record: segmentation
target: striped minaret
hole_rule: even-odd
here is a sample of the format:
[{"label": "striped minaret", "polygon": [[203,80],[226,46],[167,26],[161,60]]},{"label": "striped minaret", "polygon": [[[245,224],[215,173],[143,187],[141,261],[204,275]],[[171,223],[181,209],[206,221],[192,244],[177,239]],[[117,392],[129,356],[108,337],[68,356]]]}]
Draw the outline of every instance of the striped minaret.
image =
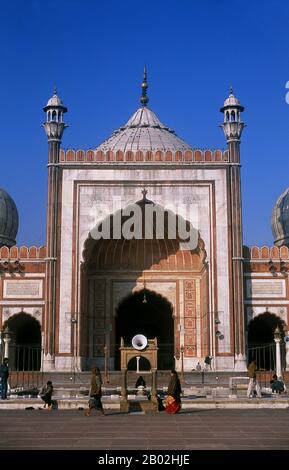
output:
[{"label": "striped minaret", "polygon": [[60,259],[60,225],[59,221],[61,170],[59,167],[59,153],[62,136],[65,129],[67,127],[63,120],[63,116],[67,109],[58,96],[55,88],[54,93],[46,105],[43,109],[46,114],[46,120],[43,125],[48,139],[48,197],[46,227],[46,245],[47,249],[46,268],[46,287],[45,296],[46,300],[45,313],[45,322],[43,343],[44,353],[44,361],[43,366],[44,370],[53,370],[55,367],[55,356],[56,350],[55,345],[56,329],[57,307],[57,283]]}]

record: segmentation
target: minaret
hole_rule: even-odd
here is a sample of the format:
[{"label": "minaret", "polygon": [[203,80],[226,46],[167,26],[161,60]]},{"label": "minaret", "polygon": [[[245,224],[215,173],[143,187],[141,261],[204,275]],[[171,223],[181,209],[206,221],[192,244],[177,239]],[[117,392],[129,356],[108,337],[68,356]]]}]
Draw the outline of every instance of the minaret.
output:
[{"label": "minaret", "polygon": [[229,97],[225,100],[224,105],[220,110],[224,116],[224,122],[222,126],[228,145],[230,166],[229,171],[228,192],[229,190],[229,222],[231,238],[231,262],[232,282],[231,286],[233,311],[234,338],[235,370],[246,370],[246,350],[244,312],[243,277],[243,249],[241,195],[240,162],[240,140],[244,125],[241,119],[241,114],[244,110],[244,108],[233,94],[233,90],[231,88]]},{"label": "minaret", "polygon": [[58,96],[55,88],[54,93],[43,110],[46,114],[46,121],[43,125],[48,139],[48,198],[47,209],[46,232],[46,296],[44,350],[44,370],[53,370],[55,367],[55,341],[56,329],[57,295],[57,273],[59,270],[60,226],[59,221],[60,193],[60,184],[61,180],[60,176],[59,159],[59,153],[62,136],[65,128],[67,127],[63,120],[63,116],[67,109]]}]

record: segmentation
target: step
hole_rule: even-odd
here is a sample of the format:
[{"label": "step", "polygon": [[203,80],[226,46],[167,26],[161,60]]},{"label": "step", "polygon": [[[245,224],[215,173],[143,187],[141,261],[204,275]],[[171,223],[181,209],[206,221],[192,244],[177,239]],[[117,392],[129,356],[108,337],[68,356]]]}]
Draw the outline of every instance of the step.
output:
[{"label": "step", "polygon": [[[222,408],[235,409],[256,409],[260,408],[277,409],[289,409],[289,401],[288,397],[272,397],[253,398],[249,399],[245,398],[237,398],[234,394],[230,397],[226,398],[214,398],[210,397],[204,398],[194,398],[182,399],[182,410],[205,409],[218,409]],[[28,411],[32,409],[37,410],[43,406],[43,402],[39,399],[32,399],[26,399],[0,400],[0,410],[26,410]],[[58,399],[54,409],[51,412],[59,410],[66,410],[70,409],[81,410],[87,409],[88,405],[88,400],[79,398],[75,399]],[[150,408],[148,401],[144,402],[137,399],[133,399],[128,401],[128,410],[135,412],[141,412],[146,408]],[[110,399],[109,397],[103,397],[102,402],[105,410],[109,410],[120,411],[121,401],[119,398]],[[44,412],[50,412],[47,410],[41,410]]]}]

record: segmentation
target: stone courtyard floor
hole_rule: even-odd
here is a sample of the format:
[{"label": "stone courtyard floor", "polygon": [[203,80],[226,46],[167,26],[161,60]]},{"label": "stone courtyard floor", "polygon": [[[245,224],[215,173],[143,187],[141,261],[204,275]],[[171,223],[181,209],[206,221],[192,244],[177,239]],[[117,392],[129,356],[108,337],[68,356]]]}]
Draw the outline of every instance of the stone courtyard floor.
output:
[{"label": "stone courtyard floor", "polygon": [[110,450],[155,450],[266,450],[289,450],[289,409],[255,409],[247,410],[210,409],[199,410],[182,411],[179,415],[168,415],[164,412],[152,415],[134,414],[122,414],[118,412],[108,411],[106,416],[93,415],[85,418],[83,410],[0,410],[0,450],[25,449],[66,450],[87,449]]}]

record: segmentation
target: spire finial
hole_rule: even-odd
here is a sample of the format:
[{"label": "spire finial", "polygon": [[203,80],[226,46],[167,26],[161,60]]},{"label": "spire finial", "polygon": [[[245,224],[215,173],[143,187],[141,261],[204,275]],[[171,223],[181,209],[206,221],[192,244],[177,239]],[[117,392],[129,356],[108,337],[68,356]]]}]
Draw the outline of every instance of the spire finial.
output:
[{"label": "spire finial", "polygon": [[141,191],[143,195],[143,201],[146,201],[147,200],[146,196],[148,192],[145,187],[144,189],[143,187],[143,190]]},{"label": "spire finial", "polygon": [[148,86],[147,81],[147,75],[146,66],[144,66],[144,72],[142,86],[141,84],[142,89],[142,93],[140,101],[142,106],[146,107],[149,101],[149,99],[147,96],[147,90]]},{"label": "spire finial", "polygon": [[53,94],[56,95],[57,95],[57,90],[56,85],[54,85],[54,89]]},{"label": "spire finial", "polygon": [[233,94],[233,88],[231,84],[230,87],[230,94]]}]

